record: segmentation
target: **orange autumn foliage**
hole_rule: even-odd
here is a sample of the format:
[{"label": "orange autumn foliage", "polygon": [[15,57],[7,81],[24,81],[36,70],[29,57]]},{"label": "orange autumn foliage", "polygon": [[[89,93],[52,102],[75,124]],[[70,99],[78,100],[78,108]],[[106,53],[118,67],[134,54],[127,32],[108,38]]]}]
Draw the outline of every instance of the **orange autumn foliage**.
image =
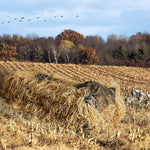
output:
[{"label": "orange autumn foliage", "polygon": [[62,34],[57,35],[56,39],[59,40],[67,40],[71,41],[75,44],[76,44],[85,38],[84,37],[82,34],[81,34],[75,31],[71,30],[64,30],[64,32],[60,33]]},{"label": "orange autumn foliage", "polygon": [[81,53],[81,62],[84,64],[95,64],[99,62],[99,58],[96,53],[96,49],[94,49],[91,47],[82,47],[80,51]]},{"label": "orange autumn foliage", "polygon": [[17,48],[11,45],[10,46],[6,44],[3,44],[1,41],[0,48],[0,60],[3,61],[15,61],[16,60],[15,56],[19,55],[18,54],[16,49]]}]

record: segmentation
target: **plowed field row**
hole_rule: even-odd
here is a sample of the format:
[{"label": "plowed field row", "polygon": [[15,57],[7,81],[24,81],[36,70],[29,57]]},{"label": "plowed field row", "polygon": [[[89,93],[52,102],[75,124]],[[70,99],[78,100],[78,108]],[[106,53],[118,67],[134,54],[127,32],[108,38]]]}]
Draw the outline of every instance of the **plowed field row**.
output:
[{"label": "plowed field row", "polygon": [[123,94],[127,95],[135,85],[137,88],[141,88],[144,91],[148,90],[149,92],[150,90],[150,69],[148,68],[127,67],[111,66],[107,66],[88,65],[83,65],[63,64],[55,64],[41,63],[21,62],[2,62],[1,60],[0,65],[0,74],[7,74],[13,71],[20,70],[24,70],[36,67],[37,68],[46,71],[50,73],[54,73],[68,78],[69,79],[75,80],[83,82],[88,80],[99,81],[100,78],[109,82],[109,76],[111,76],[114,80],[120,84]]}]

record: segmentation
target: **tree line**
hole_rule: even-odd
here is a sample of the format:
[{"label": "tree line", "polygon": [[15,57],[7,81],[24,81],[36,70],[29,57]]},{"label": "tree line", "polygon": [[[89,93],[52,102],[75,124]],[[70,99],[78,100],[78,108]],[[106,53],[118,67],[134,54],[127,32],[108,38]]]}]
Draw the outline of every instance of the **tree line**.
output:
[{"label": "tree line", "polygon": [[109,35],[106,41],[100,36],[83,36],[82,34],[72,30],[65,30],[55,37],[40,37],[32,35],[25,37],[17,35],[10,36],[5,34],[0,37],[0,60],[5,61],[30,61],[37,62],[60,63],[86,64],[110,65],[124,65],[128,66],[149,67],[150,65],[150,33],[138,33],[129,37],[123,36],[118,36],[113,34]]}]

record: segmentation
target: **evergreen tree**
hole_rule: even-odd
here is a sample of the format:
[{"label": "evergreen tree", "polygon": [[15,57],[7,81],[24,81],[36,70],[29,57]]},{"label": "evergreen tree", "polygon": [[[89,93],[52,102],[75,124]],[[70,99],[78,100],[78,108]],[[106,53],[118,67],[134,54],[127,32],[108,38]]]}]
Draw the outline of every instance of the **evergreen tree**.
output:
[{"label": "evergreen tree", "polygon": [[31,57],[32,57],[32,59],[34,62],[38,62],[42,61],[42,53],[39,47],[40,46],[36,46]]},{"label": "evergreen tree", "polygon": [[123,59],[123,61],[126,57],[126,52],[123,46],[121,44],[116,50],[113,55],[113,58],[119,59]]},{"label": "evergreen tree", "polygon": [[138,54],[137,58],[140,59],[146,60],[147,57],[147,53],[144,47],[142,45],[141,48],[138,49]]}]

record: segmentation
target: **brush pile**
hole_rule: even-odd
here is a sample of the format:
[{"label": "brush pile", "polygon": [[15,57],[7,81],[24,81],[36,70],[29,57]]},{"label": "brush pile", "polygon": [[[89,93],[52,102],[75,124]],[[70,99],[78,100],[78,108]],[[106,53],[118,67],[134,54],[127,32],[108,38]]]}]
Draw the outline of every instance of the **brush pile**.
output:
[{"label": "brush pile", "polygon": [[99,130],[108,128],[113,129],[118,123],[124,116],[125,112],[125,106],[122,98],[120,94],[120,89],[119,85],[112,81],[111,83],[106,82],[102,81],[105,86],[114,87],[116,90],[116,94],[115,103],[108,106],[104,111],[100,113],[93,107],[85,102],[84,99],[86,96],[86,90],[83,88],[78,89],[72,85],[79,84],[79,82],[73,81],[59,76],[35,69],[31,69],[24,71],[17,71],[4,76],[2,88],[2,93],[9,102],[18,107],[20,107],[25,111],[29,112],[35,116],[48,122],[53,122],[62,126],[71,128],[75,130],[82,127],[87,127],[96,131],[101,131]]}]

